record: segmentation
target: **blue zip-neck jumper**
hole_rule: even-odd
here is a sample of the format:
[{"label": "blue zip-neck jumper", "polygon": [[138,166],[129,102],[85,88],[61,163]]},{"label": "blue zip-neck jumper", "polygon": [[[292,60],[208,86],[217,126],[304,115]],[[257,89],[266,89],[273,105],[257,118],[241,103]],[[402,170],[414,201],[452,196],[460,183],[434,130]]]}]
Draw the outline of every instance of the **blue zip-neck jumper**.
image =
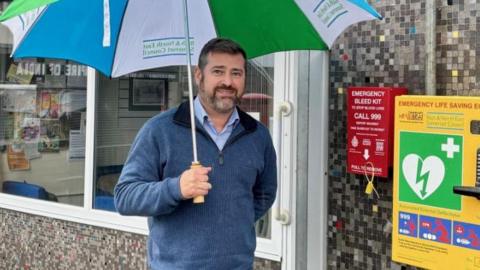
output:
[{"label": "blue zip-neck jumper", "polygon": [[199,159],[202,165],[212,167],[209,177],[212,187],[203,204],[193,204],[191,200],[182,200],[179,183],[180,175],[191,166],[192,158],[192,145],[188,103],[183,103],[179,107],[160,114],[152,118],[142,127],[132,146],[115,191],[115,205],[120,214],[147,216],[150,233],[148,241],[148,264],[153,269],[169,270],[186,269],[210,269],[215,270],[252,269],[256,239],[254,224],[272,206],[276,192],[276,156],[268,129],[239,109],[240,124],[236,126],[221,152],[216,145],[201,126],[197,123],[197,140]]}]

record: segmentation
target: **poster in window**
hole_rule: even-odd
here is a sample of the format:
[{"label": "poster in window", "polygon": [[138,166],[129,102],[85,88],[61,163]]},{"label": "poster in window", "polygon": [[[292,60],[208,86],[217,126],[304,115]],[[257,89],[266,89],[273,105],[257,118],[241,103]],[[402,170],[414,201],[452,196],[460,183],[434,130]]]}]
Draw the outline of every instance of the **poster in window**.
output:
[{"label": "poster in window", "polygon": [[11,144],[13,145],[8,145],[7,150],[7,160],[8,166],[10,171],[27,170],[31,169],[30,168],[30,163],[28,159],[27,159],[23,148],[21,144]]},{"label": "poster in window", "polygon": [[85,144],[86,134],[80,130],[70,130],[69,139],[70,137],[69,150],[69,160],[77,160],[84,159],[85,157]]},{"label": "poster in window", "polygon": [[42,155],[38,152],[38,148],[37,146],[40,140],[40,119],[38,118],[25,117],[21,126],[21,139],[24,144],[23,146],[26,159],[30,160],[38,158]]},{"label": "poster in window", "polygon": [[38,145],[38,151],[41,152],[52,152],[54,153],[59,152],[60,148],[60,139],[57,137],[55,137],[41,136],[40,141]]},{"label": "poster in window", "polygon": [[84,90],[64,90],[66,91],[61,91],[59,94],[60,111],[60,115],[67,114],[77,111],[84,111],[86,107],[86,91]]},{"label": "poster in window", "polygon": [[23,124],[21,125],[22,129],[21,139],[26,143],[36,143],[39,141],[40,133],[40,119],[38,118],[25,117],[24,119],[23,117]]},{"label": "poster in window", "polygon": [[36,109],[36,86],[24,85],[0,85],[0,109],[4,111],[11,112],[15,112],[34,113]]},{"label": "poster in window", "polygon": [[40,139],[38,147],[39,152],[59,152],[60,148],[60,143],[62,132],[61,128],[60,121],[56,120],[42,120],[40,130]]},{"label": "poster in window", "polygon": [[38,107],[39,105],[38,113],[40,118],[58,119],[59,118],[60,110],[60,105],[59,96],[58,92],[54,91],[45,90],[41,91],[40,91],[38,99],[39,102]]},{"label": "poster in window", "polygon": [[129,105],[129,111],[152,111],[165,110],[167,102],[168,82],[166,79],[150,79],[130,78]]},{"label": "poster in window", "polygon": [[6,76],[8,82],[18,84],[30,84],[33,76],[33,72],[24,72],[21,67],[19,68],[17,63],[13,62],[15,63],[10,64]]}]

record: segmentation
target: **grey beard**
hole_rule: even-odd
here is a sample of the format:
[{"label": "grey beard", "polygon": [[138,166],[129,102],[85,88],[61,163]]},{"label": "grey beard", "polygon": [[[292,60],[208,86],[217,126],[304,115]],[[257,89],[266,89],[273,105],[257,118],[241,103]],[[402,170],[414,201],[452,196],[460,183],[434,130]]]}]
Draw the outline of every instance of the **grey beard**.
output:
[{"label": "grey beard", "polygon": [[215,96],[213,97],[207,97],[208,101],[213,107],[214,110],[219,113],[228,113],[232,111],[235,107],[235,106],[239,104],[240,99],[236,96],[232,99],[230,99],[232,102],[232,106],[229,105],[231,104],[225,105],[225,102],[220,99],[216,99]]}]

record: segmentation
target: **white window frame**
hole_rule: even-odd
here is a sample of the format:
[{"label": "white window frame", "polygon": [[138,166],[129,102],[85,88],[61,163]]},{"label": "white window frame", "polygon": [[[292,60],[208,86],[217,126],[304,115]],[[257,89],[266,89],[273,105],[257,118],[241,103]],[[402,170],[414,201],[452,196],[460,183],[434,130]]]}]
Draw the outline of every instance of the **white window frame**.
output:
[{"label": "white window frame", "polygon": [[[95,142],[95,128],[96,103],[96,94],[98,78],[98,73],[92,68],[88,67],[87,72],[86,140],[85,151],[84,194],[84,203],[83,207],[59,203],[0,193],[0,208],[72,222],[95,226],[145,235],[148,235],[147,219],[144,217],[138,217],[122,216],[115,212],[93,209],[93,193],[95,160],[94,156]],[[286,231],[271,213],[272,226],[270,239],[257,237],[257,248],[255,252],[255,257],[277,261],[281,261],[282,255],[282,239],[286,238]],[[291,83],[291,80],[284,78],[288,61],[282,52],[275,55],[274,71],[275,69],[274,96],[275,103],[288,97],[286,95],[287,83]],[[288,180],[284,185],[282,197],[288,199],[281,204],[291,204],[290,199],[290,195],[284,193],[292,187]],[[290,153],[292,149],[290,144],[291,138],[286,139],[287,146],[283,145]],[[283,124],[285,128],[291,128],[292,124],[291,121]],[[287,170],[289,176],[295,170],[290,166]],[[276,201],[273,207],[280,202]]]},{"label": "white window frame", "polygon": [[87,70],[87,107],[85,158],[84,187],[84,206],[82,207],[55,202],[51,202],[8,194],[0,193],[0,207],[6,209],[68,221],[135,233],[147,235],[148,231],[146,218],[140,217],[126,217],[114,212],[93,209],[93,192],[94,153],[95,129],[90,127],[95,127],[95,92],[97,83],[97,74],[95,70],[89,67]]}]

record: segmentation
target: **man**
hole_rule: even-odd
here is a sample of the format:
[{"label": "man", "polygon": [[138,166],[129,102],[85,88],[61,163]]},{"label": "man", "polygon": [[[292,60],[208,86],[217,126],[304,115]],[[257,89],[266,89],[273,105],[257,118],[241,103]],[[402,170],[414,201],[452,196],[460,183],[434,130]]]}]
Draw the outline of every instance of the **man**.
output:
[{"label": "man", "polygon": [[[115,190],[115,202],[118,212],[124,215],[140,215],[149,217],[148,262],[152,269],[172,270],[179,269],[252,269],[256,242],[254,223],[267,212],[275,199],[276,189],[276,157],[272,142],[267,128],[236,107],[245,90],[246,58],[244,50],[234,42],[226,39],[212,39],[203,48],[194,74],[199,93],[194,102],[197,127],[197,144],[200,162],[206,167],[189,170],[192,160],[192,146],[188,103],[183,103],[179,107],[160,114],[149,120],[140,131],[134,142]],[[205,203],[193,205],[192,198],[205,194]]]}]

